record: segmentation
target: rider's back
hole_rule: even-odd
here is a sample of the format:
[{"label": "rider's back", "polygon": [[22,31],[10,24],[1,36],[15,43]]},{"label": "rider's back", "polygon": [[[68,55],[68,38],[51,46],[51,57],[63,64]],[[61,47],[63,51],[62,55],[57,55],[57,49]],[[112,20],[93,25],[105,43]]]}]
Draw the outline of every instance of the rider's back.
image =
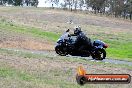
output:
[{"label": "rider's back", "polygon": [[77,46],[83,46],[81,45],[87,46],[91,46],[91,42],[90,38],[89,38],[82,32],[80,32],[78,36],[77,34],[77,38],[76,42]]}]

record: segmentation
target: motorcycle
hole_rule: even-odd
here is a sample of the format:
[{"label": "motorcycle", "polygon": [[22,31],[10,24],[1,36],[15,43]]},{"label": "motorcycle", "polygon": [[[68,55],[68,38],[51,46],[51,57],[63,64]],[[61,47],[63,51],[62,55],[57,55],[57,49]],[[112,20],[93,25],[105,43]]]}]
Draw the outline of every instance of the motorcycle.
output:
[{"label": "motorcycle", "polygon": [[76,56],[87,57],[92,56],[93,59],[98,60],[102,60],[106,58],[106,53],[105,49],[109,46],[107,44],[100,40],[97,40],[93,41],[93,42],[92,46],[93,44],[93,49],[91,50],[87,49],[87,51],[91,52],[89,53],[83,53],[83,54],[80,52],[78,50],[75,46],[74,43],[75,45],[76,39],[77,36],[73,35],[69,35],[67,32],[61,36],[58,40],[56,45],[55,48],[56,53],[60,55],[61,56],[65,56],[69,54],[69,55]]}]

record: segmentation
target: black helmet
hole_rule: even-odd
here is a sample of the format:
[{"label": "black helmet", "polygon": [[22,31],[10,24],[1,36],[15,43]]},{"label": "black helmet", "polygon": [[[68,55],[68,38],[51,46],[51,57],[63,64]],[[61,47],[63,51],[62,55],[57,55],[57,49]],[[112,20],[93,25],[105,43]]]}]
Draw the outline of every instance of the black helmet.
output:
[{"label": "black helmet", "polygon": [[80,26],[76,26],[74,29],[74,34],[77,35],[81,32],[81,27]]}]

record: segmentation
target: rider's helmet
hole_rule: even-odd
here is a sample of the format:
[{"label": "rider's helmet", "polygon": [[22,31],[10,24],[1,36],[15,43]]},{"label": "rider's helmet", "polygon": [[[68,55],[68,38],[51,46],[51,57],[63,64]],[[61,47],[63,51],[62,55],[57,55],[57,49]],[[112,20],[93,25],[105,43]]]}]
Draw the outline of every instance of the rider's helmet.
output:
[{"label": "rider's helmet", "polygon": [[79,26],[75,26],[74,29],[74,34],[77,35],[81,32],[81,27]]}]

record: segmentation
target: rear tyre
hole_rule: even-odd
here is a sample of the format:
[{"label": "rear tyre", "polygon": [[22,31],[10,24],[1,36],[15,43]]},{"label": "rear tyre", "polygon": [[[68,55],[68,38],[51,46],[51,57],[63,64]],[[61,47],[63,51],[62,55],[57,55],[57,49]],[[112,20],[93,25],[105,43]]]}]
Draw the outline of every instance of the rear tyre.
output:
[{"label": "rear tyre", "polygon": [[58,45],[55,47],[55,49],[56,53],[60,55],[61,56],[65,56],[69,53],[66,52],[66,48],[62,47]]},{"label": "rear tyre", "polygon": [[106,58],[106,51],[103,49],[97,49],[93,55],[92,56],[93,59],[98,60],[102,60]]}]

